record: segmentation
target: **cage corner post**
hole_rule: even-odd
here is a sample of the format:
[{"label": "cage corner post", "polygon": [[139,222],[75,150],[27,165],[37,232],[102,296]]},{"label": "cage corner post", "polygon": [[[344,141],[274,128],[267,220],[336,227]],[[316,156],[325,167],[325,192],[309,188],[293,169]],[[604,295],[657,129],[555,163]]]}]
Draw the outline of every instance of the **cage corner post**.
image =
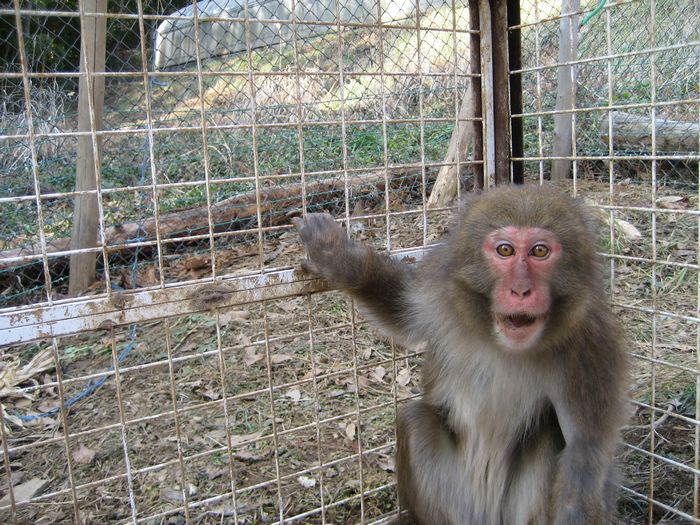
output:
[{"label": "cage corner post", "polygon": [[[514,162],[512,158],[521,158],[523,149],[523,133],[521,119],[512,120],[512,115],[522,113],[522,87],[519,74],[510,73],[520,69],[520,33],[518,28],[520,4],[519,0],[496,0],[490,1],[479,0],[481,40],[482,109],[484,126],[485,187],[523,182],[523,168],[520,160]],[[510,26],[516,26],[515,30],[509,31]]]}]

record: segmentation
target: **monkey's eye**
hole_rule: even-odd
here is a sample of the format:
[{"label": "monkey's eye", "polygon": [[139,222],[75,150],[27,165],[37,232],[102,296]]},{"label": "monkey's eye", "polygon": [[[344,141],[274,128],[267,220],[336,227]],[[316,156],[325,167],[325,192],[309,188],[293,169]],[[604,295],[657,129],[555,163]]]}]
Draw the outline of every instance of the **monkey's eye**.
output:
[{"label": "monkey's eye", "polygon": [[546,257],[549,253],[549,248],[546,246],[542,244],[538,244],[533,247],[531,251],[531,255],[537,258],[542,258]]},{"label": "monkey's eye", "polygon": [[505,257],[509,257],[513,255],[514,255],[515,251],[514,247],[510,244],[506,243],[501,243],[496,247],[496,251],[500,256]]}]

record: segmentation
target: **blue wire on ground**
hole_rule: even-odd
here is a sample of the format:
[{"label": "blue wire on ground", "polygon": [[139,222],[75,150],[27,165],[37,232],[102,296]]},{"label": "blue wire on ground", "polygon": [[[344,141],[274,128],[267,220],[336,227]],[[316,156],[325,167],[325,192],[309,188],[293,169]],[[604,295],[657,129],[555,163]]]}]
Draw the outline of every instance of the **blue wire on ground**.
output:
[{"label": "blue wire on ground", "polygon": [[[100,388],[107,380],[109,376],[104,376],[91,382],[83,390],[66,400],[63,406],[67,409],[80,400],[90,395]],[[130,342],[122,349],[117,358],[117,364],[121,364],[126,358],[134,347],[136,343],[136,325],[130,325]],[[13,415],[23,421],[27,422],[56,415],[60,411],[60,407],[56,407],[44,412],[27,415],[15,413]],[[109,372],[115,370],[113,365],[106,370]]]}]

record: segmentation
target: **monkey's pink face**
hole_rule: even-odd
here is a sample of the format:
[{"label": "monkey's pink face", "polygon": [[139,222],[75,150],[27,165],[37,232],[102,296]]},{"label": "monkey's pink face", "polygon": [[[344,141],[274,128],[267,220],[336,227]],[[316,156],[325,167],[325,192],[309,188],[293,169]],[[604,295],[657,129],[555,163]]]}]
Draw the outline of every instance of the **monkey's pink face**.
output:
[{"label": "monkey's pink face", "polygon": [[508,226],[494,231],[486,237],[483,248],[492,273],[496,280],[492,295],[494,329],[500,343],[507,348],[513,350],[526,350],[534,346],[540,338],[547,322],[551,306],[550,282],[553,270],[561,256],[562,247],[557,238],[551,231],[539,228]]}]

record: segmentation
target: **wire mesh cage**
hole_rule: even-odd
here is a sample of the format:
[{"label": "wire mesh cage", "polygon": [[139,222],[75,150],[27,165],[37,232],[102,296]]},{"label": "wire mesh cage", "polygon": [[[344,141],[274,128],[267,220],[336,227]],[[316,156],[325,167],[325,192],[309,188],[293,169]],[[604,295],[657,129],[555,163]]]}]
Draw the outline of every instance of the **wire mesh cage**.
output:
[{"label": "wire mesh cage", "polygon": [[[408,260],[418,259],[446,232],[454,205],[434,205],[429,200],[442,172],[455,174],[457,195],[477,187],[489,160],[478,144],[452,149],[469,126],[486,127],[487,118],[465,112],[473,85],[485,85],[472,60],[479,34],[467,1],[437,0],[176,1],[43,0],[39,2],[12,1],[0,5],[0,427],[0,522],[275,523],[379,523],[398,511],[394,476],[395,414],[402,402],[420,395],[421,348],[403,348],[373,329],[348,300],[295,270],[304,254],[289,221],[302,213],[327,210],[357,239]],[[612,2],[536,0],[525,2],[507,30],[520,41],[520,64],[509,72],[522,83],[522,108],[513,112],[511,125],[523,127],[523,154],[513,150],[511,164],[523,167],[525,182],[555,185],[586,200],[601,218],[601,252],[609,266],[609,297],[625,327],[633,360],[632,415],[619,456],[623,473],[618,514],[621,523],[700,523],[699,488],[698,184],[700,125],[700,7],[691,0],[627,0]],[[93,274],[89,286],[75,290],[75,269]],[[556,149],[560,128],[572,146]],[[86,254],[94,262],[84,270],[75,257]],[[88,230],[88,244],[77,243],[80,229]],[[557,161],[565,163],[566,177],[555,175]],[[93,185],[79,185],[81,172]]]}]

